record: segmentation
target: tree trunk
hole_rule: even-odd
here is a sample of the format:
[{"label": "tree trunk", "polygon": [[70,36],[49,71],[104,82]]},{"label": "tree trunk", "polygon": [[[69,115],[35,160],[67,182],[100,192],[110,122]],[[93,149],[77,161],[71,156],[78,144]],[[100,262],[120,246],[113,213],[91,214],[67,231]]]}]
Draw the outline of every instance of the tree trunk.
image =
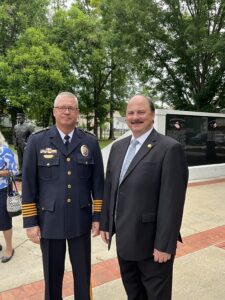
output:
[{"label": "tree trunk", "polygon": [[103,129],[101,125],[100,128],[100,140],[103,140]]},{"label": "tree trunk", "polygon": [[[113,75],[113,70],[111,73],[110,91],[110,121],[109,136],[109,140],[113,140],[115,139],[114,132],[114,121],[113,117],[114,111],[114,104],[113,106],[114,98],[114,92]],[[112,65],[112,62],[111,63]]]}]

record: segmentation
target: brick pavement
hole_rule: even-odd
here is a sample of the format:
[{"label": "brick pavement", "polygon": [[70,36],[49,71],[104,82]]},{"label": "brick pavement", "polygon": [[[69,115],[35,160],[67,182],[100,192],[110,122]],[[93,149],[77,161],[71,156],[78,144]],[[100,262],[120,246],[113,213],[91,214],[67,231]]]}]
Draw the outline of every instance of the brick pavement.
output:
[{"label": "brick pavement", "polygon": [[[225,250],[225,225],[223,225],[190,235],[183,238],[183,244],[178,244],[176,259],[194,252],[210,247],[217,247]],[[1,292],[0,295],[0,300],[44,300],[44,284],[43,280],[39,280],[29,284],[20,286],[16,288]],[[116,258],[113,258],[92,265],[92,286],[93,288],[114,280],[120,278],[120,273],[117,260]],[[73,283],[72,272],[66,272],[64,277],[63,292],[63,297],[67,297],[73,295]],[[223,182],[225,182],[225,178],[219,179],[207,181],[191,183],[189,185],[189,189],[193,186],[213,184]]]}]

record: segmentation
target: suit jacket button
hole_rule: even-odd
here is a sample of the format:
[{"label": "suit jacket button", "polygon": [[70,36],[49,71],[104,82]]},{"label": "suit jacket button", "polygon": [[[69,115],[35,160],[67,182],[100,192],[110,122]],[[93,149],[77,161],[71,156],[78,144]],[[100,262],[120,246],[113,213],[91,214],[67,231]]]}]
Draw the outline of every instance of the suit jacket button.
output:
[{"label": "suit jacket button", "polygon": [[68,171],[67,174],[70,175],[73,173],[70,171]]},{"label": "suit jacket button", "polygon": [[71,160],[70,156],[69,158],[68,156],[66,159],[67,162],[70,162]]},{"label": "suit jacket button", "polygon": [[70,184],[67,185],[67,186],[69,190],[72,186]]},{"label": "suit jacket button", "polygon": [[69,197],[67,200],[67,203],[71,203],[71,199]]}]

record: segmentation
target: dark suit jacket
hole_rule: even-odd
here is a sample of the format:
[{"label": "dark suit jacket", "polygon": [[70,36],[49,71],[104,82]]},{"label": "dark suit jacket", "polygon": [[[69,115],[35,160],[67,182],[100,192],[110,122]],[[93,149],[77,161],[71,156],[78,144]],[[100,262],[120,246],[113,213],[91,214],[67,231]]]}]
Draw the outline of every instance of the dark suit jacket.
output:
[{"label": "dark suit jacket", "polygon": [[[151,257],[153,252],[154,248],[167,253],[175,254],[177,241],[179,236],[188,177],[188,169],[184,153],[182,147],[176,140],[158,133],[154,128],[132,161],[119,187],[119,178],[122,165],[131,137],[128,137],[113,144],[108,161],[103,204],[103,209],[101,217],[101,230],[110,232],[110,242],[116,226],[116,241],[118,254],[124,259],[129,260],[143,260]],[[115,214],[115,206],[116,208],[116,217]]]},{"label": "dark suit jacket", "polygon": [[23,212],[24,228],[40,225],[42,237],[52,239],[61,239],[77,237],[90,232],[91,225],[92,221],[100,221],[101,204],[103,193],[104,176],[101,152],[96,139],[93,135],[76,128],[71,141],[67,150],[55,126],[32,135],[29,140],[25,151],[22,176]]}]

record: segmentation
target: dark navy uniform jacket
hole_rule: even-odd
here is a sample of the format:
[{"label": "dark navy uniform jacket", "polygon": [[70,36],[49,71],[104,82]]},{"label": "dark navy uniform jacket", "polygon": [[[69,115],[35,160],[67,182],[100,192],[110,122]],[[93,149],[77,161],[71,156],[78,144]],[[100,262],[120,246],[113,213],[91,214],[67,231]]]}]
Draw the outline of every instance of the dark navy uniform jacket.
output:
[{"label": "dark navy uniform jacket", "polygon": [[67,150],[56,127],[52,127],[31,135],[28,142],[24,155],[22,178],[22,191],[23,199],[22,203],[23,213],[24,227],[27,228],[39,225],[41,230],[41,237],[49,239],[58,239],[73,238],[90,232],[92,221],[99,221],[100,217],[102,203],[104,178],[102,157],[100,148],[95,137],[91,134],[85,132],[77,128],[74,131],[72,139]]}]

